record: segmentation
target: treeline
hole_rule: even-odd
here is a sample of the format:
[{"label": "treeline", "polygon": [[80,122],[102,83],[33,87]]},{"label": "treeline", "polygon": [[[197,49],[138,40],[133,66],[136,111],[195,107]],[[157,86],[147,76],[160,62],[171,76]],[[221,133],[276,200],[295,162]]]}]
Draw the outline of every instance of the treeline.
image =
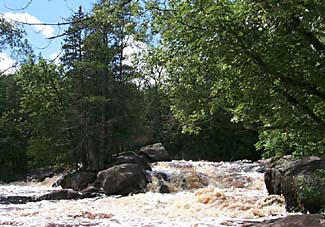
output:
[{"label": "treeline", "polygon": [[[275,4],[257,1],[178,1],[169,0],[168,4],[157,1],[150,1],[141,4],[136,1],[99,1],[88,15],[81,8],[69,18],[70,26],[65,32],[59,64],[35,56],[22,37],[23,31],[4,20],[0,20],[1,38],[1,49],[9,48],[18,50],[21,59],[19,69],[13,74],[0,76],[0,180],[9,181],[24,175],[29,169],[40,167],[102,169],[110,164],[112,155],[127,150],[138,150],[140,146],[161,141],[175,158],[216,160],[259,159],[262,153],[266,156],[282,155],[292,153],[296,155],[324,155],[325,81],[324,14],[325,4],[320,1],[282,2]],[[131,44],[141,44],[142,48],[132,59],[126,57]]]}]

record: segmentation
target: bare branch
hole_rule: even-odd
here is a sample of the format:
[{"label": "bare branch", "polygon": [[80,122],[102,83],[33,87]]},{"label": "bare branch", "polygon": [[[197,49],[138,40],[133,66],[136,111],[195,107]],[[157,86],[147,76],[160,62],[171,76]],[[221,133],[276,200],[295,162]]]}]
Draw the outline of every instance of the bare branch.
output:
[{"label": "bare branch", "polygon": [[12,8],[7,6],[6,2],[4,0],[4,4],[5,8],[13,11],[19,11],[24,10],[29,7],[29,6],[32,2],[34,0],[29,0],[26,5],[20,8],[16,9]]},{"label": "bare branch", "polygon": [[11,66],[2,71],[0,71],[0,77],[4,76],[8,71],[12,69],[17,67],[18,65],[18,63],[16,63]]},{"label": "bare branch", "polygon": [[[71,32],[66,31],[62,33],[61,34],[59,29],[59,33],[58,31],[57,35],[50,37],[46,38],[50,40],[51,40],[62,37],[68,35],[74,34],[74,33],[78,32],[78,30],[70,31]],[[94,22],[93,20],[89,20],[89,22],[88,23],[83,26],[86,27],[93,23]],[[80,20],[77,22],[80,23],[84,21]],[[74,24],[76,23],[72,23],[70,24]],[[60,30],[60,25],[59,28]]]},{"label": "bare branch", "polygon": [[20,21],[9,18],[3,15],[5,14],[1,13],[0,14],[1,16],[6,19],[14,23],[21,24],[21,25],[36,26],[36,25],[43,26],[57,26],[72,25],[83,22],[84,21],[91,20],[95,18],[93,16],[84,18],[80,20],[67,22],[48,23],[33,23]]},{"label": "bare branch", "polygon": [[50,64],[54,63],[60,56],[63,52],[64,50],[65,49],[61,49],[61,51],[57,54],[55,58],[51,59]]}]

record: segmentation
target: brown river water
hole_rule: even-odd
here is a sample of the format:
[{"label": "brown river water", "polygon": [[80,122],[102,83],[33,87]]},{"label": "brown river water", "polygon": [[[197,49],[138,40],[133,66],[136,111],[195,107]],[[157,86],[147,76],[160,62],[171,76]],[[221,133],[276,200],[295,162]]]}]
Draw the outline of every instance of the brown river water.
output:
[{"label": "brown river water", "polygon": [[[153,177],[153,182],[148,187],[148,192],[123,197],[113,196],[105,196],[94,198],[77,200],[44,201],[21,204],[0,204],[0,226],[53,227],[76,227],[80,226],[119,227],[216,227],[241,226],[248,223],[257,223],[267,219],[277,218],[289,215],[284,209],[284,198],[280,196],[268,196],[264,183],[263,173],[258,170],[262,169],[260,164],[247,161],[230,162],[182,161],[156,163],[153,169],[155,173],[164,173],[171,179],[181,173],[185,176],[167,183],[170,193],[163,194],[158,192],[158,180]],[[0,197],[12,195],[27,196],[41,195],[60,188],[50,188],[54,178],[41,183],[18,183],[7,185],[0,185]]]}]

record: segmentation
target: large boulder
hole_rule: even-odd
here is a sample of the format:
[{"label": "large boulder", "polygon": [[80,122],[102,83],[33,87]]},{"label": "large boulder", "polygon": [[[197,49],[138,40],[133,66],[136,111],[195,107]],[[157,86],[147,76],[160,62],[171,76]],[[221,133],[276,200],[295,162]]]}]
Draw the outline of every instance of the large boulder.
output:
[{"label": "large boulder", "polygon": [[138,165],[142,167],[143,169],[151,171],[152,169],[149,163],[142,157],[133,152],[129,151],[130,152],[124,152],[117,154],[113,156],[113,164],[116,165],[131,163],[137,164]]},{"label": "large boulder", "polygon": [[56,183],[59,187],[60,186],[65,189],[72,189],[76,191],[82,190],[82,189],[86,188],[89,184],[93,183],[96,179],[97,173],[93,171],[85,170],[79,170],[65,175]]},{"label": "large boulder", "polygon": [[123,164],[114,166],[105,170],[101,171],[97,174],[97,178],[95,182],[94,186],[102,188],[107,195],[127,195],[133,193],[143,192],[146,186],[149,181],[145,171],[142,166],[132,163]]},{"label": "large boulder", "polygon": [[268,162],[264,173],[265,184],[269,194],[276,194],[280,195],[282,193],[281,188],[282,179],[284,174],[288,169],[292,168],[293,163],[292,156],[285,156],[279,159],[273,159]]},{"label": "large boulder", "polygon": [[273,161],[267,169],[265,173],[265,183],[269,194],[283,194],[286,201],[286,209],[289,211],[316,213],[325,208],[325,161],[317,157],[305,157],[296,161],[290,156],[286,156],[286,157]]},{"label": "large boulder", "polygon": [[171,161],[171,159],[169,156],[168,152],[164,146],[160,143],[155,143],[157,144],[148,145],[144,147],[141,148],[139,152],[139,155],[146,159],[148,162],[167,161]]}]

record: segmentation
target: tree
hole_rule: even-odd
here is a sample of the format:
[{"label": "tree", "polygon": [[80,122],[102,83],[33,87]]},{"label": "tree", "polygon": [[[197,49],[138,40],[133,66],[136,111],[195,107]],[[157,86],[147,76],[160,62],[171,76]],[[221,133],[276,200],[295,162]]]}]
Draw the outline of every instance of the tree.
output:
[{"label": "tree", "polygon": [[[0,174],[0,181],[10,181],[20,179],[27,169],[27,165],[28,157],[26,153],[28,131],[26,131],[24,116],[19,112],[20,92],[14,80],[14,76],[7,73],[10,72],[6,69],[0,73],[0,167],[1,165]],[[24,32],[17,26],[6,21],[2,16],[0,19],[0,53],[7,49],[10,49],[12,55],[19,53],[22,54],[27,50],[27,42],[22,39],[24,34]]]},{"label": "tree", "polygon": [[5,49],[9,47],[12,48],[20,47],[22,39],[24,34],[23,30],[7,21],[5,18],[1,17],[0,20],[0,50],[2,51]]},{"label": "tree", "polygon": [[[93,19],[91,23],[87,20],[83,20],[84,16],[81,9],[71,18],[71,26],[67,31],[64,46],[64,54],[62,60],[67,70],[67,78],[66,82],[69,86],[71,96],[70,117],[75,144],[78,151],[75,155],[77,162],[81,162],[83,168],[95,170],[101,169],[108,165],[113,154],[122,151],[127,147],[133,144],[134,135],[139,124],[139,117],[141,102],[139,102],[141,94],[137,90],[135,84],[131,83],[133,68],[124,64],[124,50],[128,44],[128,38],[133,32],[130,25],[132,21],[132,14],[130,6],[116,1],[98,1],[93,10]],[[78,23],[81,21],[87,21],[87,23]]]},{"label": "tree", "polygon": [[[220,108],[210,115],[200,121],[195,122],[196,128],[191,131],[189,127],[182,127],[184,122],[179,119],[180,115],[173,108],[176,102],[179,104],[184,103],[184,107],[190,108],[188,101],[193,97],[184,95],[184,88],[182,83],[175,84],[176,88],[170,86],[170,81],[166,69],[166,62],[162,55],[164,53],[161,49],[153,47],[148,47],[138,59],[138,65],[139,81],[140,87],[144,94],[146,110],[145,114],[146,118],[146,135],[151,143],[159,142],[163,142],[173,157],[186,159],[219,161],[222,160],[234,160],[248,158],[254,160],[260,158],[260,152],[255,152],[254,145],[257,141],[257,133],[253,131],[245,129],[242,124],[230,122],[231,115],[221,108]],[[174,96],[175,89],[179,89],[179,98],[177,101]],[[205,91],[201,89],[196,93],[203,95]],[[198,107],[193,105],[193,108]]]},{"label": "tree", "polygon": [[27,142],[28,136],[28,132],[26,129],[26,123],[23,115],[19,111],[19,90],[12,76],[7,76],[5,77],[0,77],[0,163],[1,167],[0,172],[0,181],[8,181],[17,180],[21,178],[24,174],[27,169],[27,165],[28,157],[26,153]]},{"label": "tree", "polygon": [[161,31],[163,56],[166,56],[166,69],[169,76],[169,82],[171,89],[170,95],[173,101],[173,110],[177,117],[183,124],[186,131],[195,132],[199,122],[203,121],[213,114],[221,107],[231,111],[233,122],[244,122],[247,128],[260,132],[260,140],[256,148],[263,149],[273,155],[286,152],[305,155],[312,154],[324,155],[324,80],[323,76],[324,68],[324,16],[323,11],[325,6],[322,1],[303,1],[297,2],[279,1],[275,3],[248,0],[242,1],[171,1],[164,5],[156,3],[150,5],[154,16],[156,28]]},{"label": "tree", "polygon": [[67,78],[67,83],[69,87],[69,102],[71,103],[70,114],[70,126],[73,130],[73,141],[71,141],[74,147],[74,156],[76,168],[80,162],[86,169],[88,165],[87,157],[89,156],[89,145],[90,143],[88,135],[89,128],[87,119],[86,100],[86,92],[87,86],[84,84],[87,83],[87,77],[86,68],[81,66],[84,59],[84,52],[83,48],[84,44],[84,39],[86,38],[86,34],[89,29],[89,21],[84,22],[86,16],[80,6],[79,9],[69,20],[71,22],[71,26],[66,30],[66,36],[62,47],[64,51],[61,60],[66,70]]},{"label": "tree", "polygon": [[49,63],[41,57],[37,61],[32,59],[26,64],[23,65],[15,78],[21,89],[20,108],[20,112],[26,115],[31,132],[28,144],[28,149],[27,151],[31,158],[31,167],[53,166],[62,164],[66,165],[72,163],[72,156],[71,152],[73,149],[70,142],[72,135],[67,123],[68,119],[67,113],[66,92],[64,84],[64,77],[62,68],[52,63]]}]

